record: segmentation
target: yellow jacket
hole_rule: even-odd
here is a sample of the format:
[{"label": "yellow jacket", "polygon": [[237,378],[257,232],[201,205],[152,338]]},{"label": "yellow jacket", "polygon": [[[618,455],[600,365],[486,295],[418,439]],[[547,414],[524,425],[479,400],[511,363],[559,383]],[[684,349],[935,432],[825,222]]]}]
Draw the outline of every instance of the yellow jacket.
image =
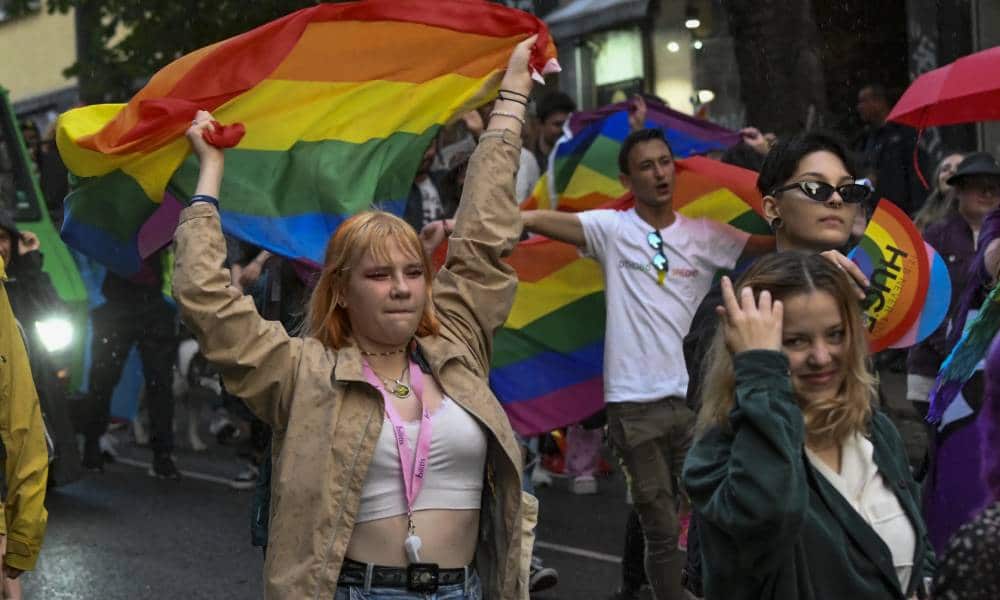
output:
[{"label": "yellow jacket", "polygon": [[[0,437],[6,454],[2,472],[7,486],[0,507],[4,518],[0,520],[0,534],[7,535],[7,551],[4,561],[6,565],[24,571],[33,569],[39,553],[47,522],[47,512],[44,505],[48,468],[48,453],[39,403],[22,337],[13,315],[6,289],[0,284]],[[0,281],[6,280],[5,265],[0,257]]]}]

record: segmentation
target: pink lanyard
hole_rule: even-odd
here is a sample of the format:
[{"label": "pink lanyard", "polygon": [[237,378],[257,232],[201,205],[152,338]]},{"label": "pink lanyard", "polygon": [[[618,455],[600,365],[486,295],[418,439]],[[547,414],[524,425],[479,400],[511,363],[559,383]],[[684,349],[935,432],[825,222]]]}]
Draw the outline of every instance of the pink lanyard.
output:
[{"label": "pink lanyard", "polygon": [[414,457],[407,442],[405,424],[394,407],[390,394],[386,390],[384,384],[365,360],[363,371],[367,381],[380,391],[384,400],[385,412],[394,430],[396,443],[398,448],[409,517],[412,517],[415,501],[423,486],[430,450],[432,427],[430,413],[422,402],[423,382],[423,375],[419,367],[414,361],[410,359],[409,366],[411,388],[420,406],[421,412],[421,420]]}]

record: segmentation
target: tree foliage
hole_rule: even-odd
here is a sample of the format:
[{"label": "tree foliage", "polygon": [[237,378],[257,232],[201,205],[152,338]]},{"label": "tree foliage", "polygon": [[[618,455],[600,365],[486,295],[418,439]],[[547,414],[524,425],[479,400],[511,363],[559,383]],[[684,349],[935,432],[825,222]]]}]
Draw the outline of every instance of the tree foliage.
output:
[{"label": "tree foliage", "polygon": [[[80,87],[80,98],[86,103],[125,101],[155,72],[173,60],[196,49],[239,34],[300,9],[320,4],[322,0],[0,0],[0,4],[9,16],[17,17],[38,11],[43,2],[50,13],[74,13],[77,27],[77,61],[63,73],[68,77],[77,76]],[[534,0],[491,0],[510,6],[524,9],[533,6]]]},{"label": "tree foliage", "polygon": [[[75,10],[78,41],[77,62],[67,69],[65,75],[79,77],[81,99],[86,102],[124,101],[155,72],[173,60],[196,49],[241,33],[302,8],[319,4],[316,0],[46,0],[47,11],[66,13]],[[38,0],[7,0],[7,10],[12,15],[24,14],[38,7]]]}]

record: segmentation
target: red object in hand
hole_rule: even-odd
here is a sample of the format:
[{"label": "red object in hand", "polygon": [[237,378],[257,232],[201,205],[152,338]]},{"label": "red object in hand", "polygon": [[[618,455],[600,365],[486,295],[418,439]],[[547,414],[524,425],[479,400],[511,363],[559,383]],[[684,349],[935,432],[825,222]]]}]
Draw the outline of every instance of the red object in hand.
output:
[{"label": "red object in hand", "polygon": [[236,123],[229,125],[223,125],[214,119],[211,123],[213,128],[205,132],[202,137],[209,143],[217,148],[230,148],[236,146],[246,133],[245,126],[241,123]]}]

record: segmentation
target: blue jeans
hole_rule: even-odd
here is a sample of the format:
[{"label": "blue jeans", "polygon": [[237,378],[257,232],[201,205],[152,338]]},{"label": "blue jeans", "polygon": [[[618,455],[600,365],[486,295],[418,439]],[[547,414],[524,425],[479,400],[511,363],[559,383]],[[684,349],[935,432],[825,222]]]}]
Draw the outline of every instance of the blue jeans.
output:
[{"label": "blue jeans", "polygon": [[365,592],[363,586],[339,586],[334,596],[334,600],[482,600],[482,586],[478,574],[471,568],[468,580],[465,584],[459,584],[440,586],[435,593],[427,594],[412,592],[404,588],[372,587],[369,592]]}]

